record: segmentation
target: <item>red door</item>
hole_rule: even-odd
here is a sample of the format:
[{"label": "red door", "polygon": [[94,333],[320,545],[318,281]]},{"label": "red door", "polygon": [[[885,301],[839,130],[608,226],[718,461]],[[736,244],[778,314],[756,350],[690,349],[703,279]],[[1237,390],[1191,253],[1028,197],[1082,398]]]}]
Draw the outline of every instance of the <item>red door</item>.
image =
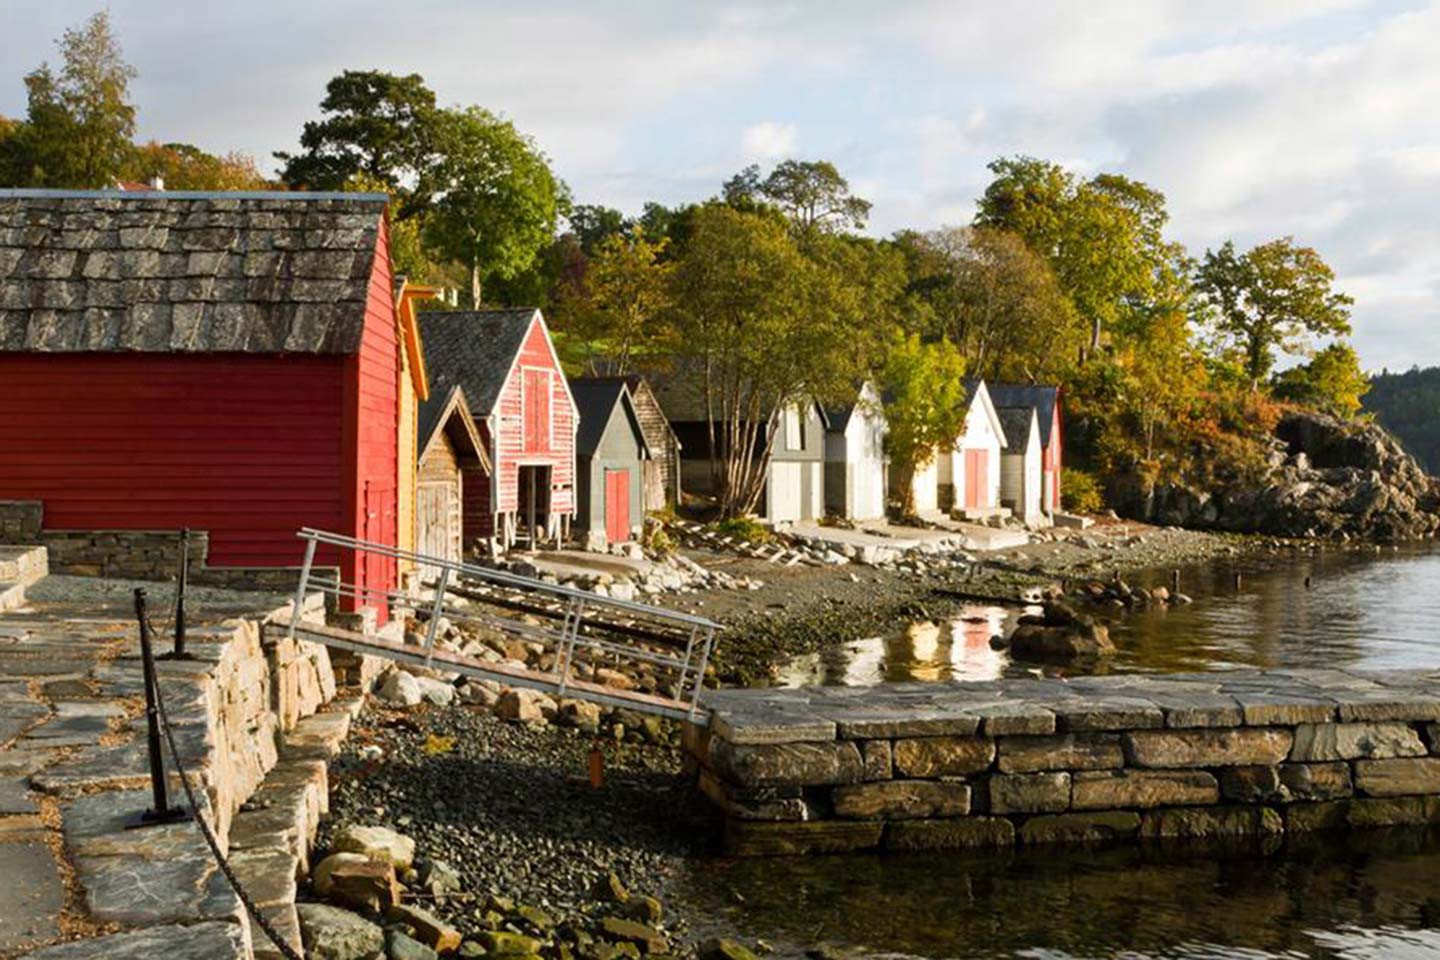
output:
[{"label": "red door", "polygon": [[605,470],[605,527],[607,540],[612,543],[623,542],[630,539],[630,473],[624,470]]},{"label": "red door", "polygon": [[988,451],[983,449],[975,450],[966,449],[964,462],[965,478],[964,504],[966,509],[978,509],[987,506],[985,492],[988,481]]},{"label": "red door", "polygon": [[524,450],[529,453],[542,453],[550,450],[552,425],[551,412],[551,375],[548,369],[523,368],[522,391]]}]

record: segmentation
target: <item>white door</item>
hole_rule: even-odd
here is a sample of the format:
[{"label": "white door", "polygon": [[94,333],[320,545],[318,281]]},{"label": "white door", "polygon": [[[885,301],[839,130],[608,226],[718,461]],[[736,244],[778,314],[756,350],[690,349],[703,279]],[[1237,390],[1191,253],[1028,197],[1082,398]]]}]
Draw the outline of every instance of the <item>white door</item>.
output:
[{"label": "white door", "polygon": [[802,519],[802,480],[804,464],[796,462],[772,462],[768,487],[768,519],[773,522],[796,521]]},{"label": "white door", "polygon": [[854,488],[854,510],[856,519],[877,519],[884,515],[883,465],[871,459],[861,459],[855,465]]},{"label": "white door", "polygon": [[[937,464],[936,459],[932,459],[926,466],[915,471],[913,481],[914,505],[917,513],[933,512],[938,510],[937,481]],[[948,459],[949,454],[941,454],[940,457]]]}]

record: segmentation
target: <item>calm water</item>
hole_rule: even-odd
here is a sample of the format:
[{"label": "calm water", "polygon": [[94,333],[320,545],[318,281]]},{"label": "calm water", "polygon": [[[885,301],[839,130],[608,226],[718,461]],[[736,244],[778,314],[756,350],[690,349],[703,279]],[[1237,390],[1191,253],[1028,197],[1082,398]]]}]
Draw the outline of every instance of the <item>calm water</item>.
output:
[{"label": "calm water", "polygon": [[[1291,838],[1264,849],[1249,843],[1231,850],[1129,847],[1100,852],[1018,852],[982,855],[865,855],[708,862],[685,879],[681,895],[715,916],[717,926],[765,938],[780,956],[798,956],[822,941],[845,955],[860,957],[1183,958],[1440,958],[1440,831],[1385,831],[1323,840]],[[1440,663],[1440,550],[1424,549],[1246,561],[1183,571],[1183,589],[1198,599],[1194,605],[1126,617],[1113,625],[1119,654],[1102,669],[1114,672],[1198,670],[1245,666],[1348,665],[1399,668]],[[896,636],[866,641],[789,664],[782,682],[862,684],[904,679],[991,678],[1034,670],[990,649],[989,638],[1012,627],[1014,611],[976,608],[950,624],[916,624]],[[1241,589],[1232,586],[1235,569],[1242,571]]]}]

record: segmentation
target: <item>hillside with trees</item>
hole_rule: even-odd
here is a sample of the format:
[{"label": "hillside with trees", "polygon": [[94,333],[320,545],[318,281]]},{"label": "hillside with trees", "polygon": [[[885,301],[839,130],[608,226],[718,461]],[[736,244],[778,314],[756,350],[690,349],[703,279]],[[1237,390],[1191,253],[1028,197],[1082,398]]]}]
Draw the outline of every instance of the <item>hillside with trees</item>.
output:
[{"label": "hillside with trees", "polygon": [[1440,367],[1414,368],[1400,374],[1384,371],[1370,378],[1370,389],[1363,399],[1364,411],[1397,436],[1411,454],[1416,457],[1431,475],[1440,475]]}]

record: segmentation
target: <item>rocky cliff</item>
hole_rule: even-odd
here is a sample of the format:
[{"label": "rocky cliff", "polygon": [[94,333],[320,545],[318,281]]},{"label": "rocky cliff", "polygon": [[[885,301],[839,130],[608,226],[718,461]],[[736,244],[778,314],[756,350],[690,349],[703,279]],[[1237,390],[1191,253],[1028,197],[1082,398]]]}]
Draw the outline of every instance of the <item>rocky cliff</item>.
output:
[{"label": "rocky cliff", "polygon": [[1319,413],[1298,410],[1285,413],[1269,443],[1265,474],[1259,483],[1239,481],[1207,492],[1180,486],[1160,486],[1148,498],[1134,497],[1120,505],[1132,514],[1159,523],[1230,531],[1338,539],[1405,540],[1434,536],[1440,529],[1440,482],[1429,476],[1390,434],[1376,424],[1347,422]]}]

